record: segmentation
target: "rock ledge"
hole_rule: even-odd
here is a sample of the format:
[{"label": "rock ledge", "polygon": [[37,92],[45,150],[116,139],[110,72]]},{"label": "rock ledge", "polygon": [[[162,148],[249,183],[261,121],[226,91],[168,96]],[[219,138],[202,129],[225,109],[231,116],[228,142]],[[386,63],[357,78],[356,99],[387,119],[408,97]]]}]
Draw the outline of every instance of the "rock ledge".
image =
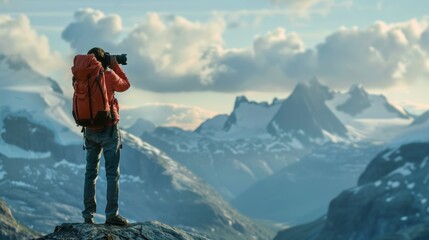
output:
[{"label": "rock ledge", "polygon": [[113,240],[131,239],[140,240],[208,240],[208,239],[197,234],[186,232],[183,230],[155,221],[148,221],[150,222],[138,223],[134,223],[124,227],[101,224],[68,223],[65,223],[56,227],[54,232],[39,239],[40,240],[54,240],[65,239],[70,240],[87,239],[102,240],[100,239]]}]

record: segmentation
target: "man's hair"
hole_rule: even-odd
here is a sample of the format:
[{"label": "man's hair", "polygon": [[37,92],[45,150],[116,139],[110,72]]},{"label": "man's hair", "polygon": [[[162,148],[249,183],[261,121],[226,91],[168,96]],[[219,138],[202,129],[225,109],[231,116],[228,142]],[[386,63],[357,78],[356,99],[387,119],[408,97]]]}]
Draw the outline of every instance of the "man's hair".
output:
[{"label": "man's hair", "polygon": [[101,63],[102,63],[103,67],[106,68],[104,58],[105,60],[105,53],[103,49],[101,48],[95,47],[91,49],[90,49],[87,54],[94,54],[97,60]]}]

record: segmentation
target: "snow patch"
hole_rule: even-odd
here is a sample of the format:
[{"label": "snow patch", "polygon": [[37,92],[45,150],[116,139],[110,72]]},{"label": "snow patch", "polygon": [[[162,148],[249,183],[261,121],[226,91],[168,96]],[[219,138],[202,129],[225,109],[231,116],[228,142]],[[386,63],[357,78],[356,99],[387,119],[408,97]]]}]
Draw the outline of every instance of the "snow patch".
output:
[{"label": "snow patch", "polygon": [[21,187],[25,187],[35,189],[37,189],[37,187],[23,182],[21,181],[10,181],[10,183],[16,186]]},{"label": "snow patch", "polygon": [[382,182],[382,181],[379,180],[375,182],[374,185],[376,187],[377,187],[381,186]]},{"label": "snow patch", "polygon": [[0,138],[0,153],[4,155],[9,158],[13,158],[32,159],[42,159],[51,157],[51,152],[37,152],[23,149],[17,146],[8,144],[9,143],[4,142],[2,138]]},{"label": "snow patch", "polygon": [[129,175],[123,175],[123,173],[120,177],[120,183],[124,183],[128,182],[133,183],[144,183],[144,182],[139,176]]},{"label": "snow patch", "polygon": [[284,143],[279,141],[275,141],[275,142],[270,143],[265,147],[266,151],[273,152],[282,152],[290,150],[290,147]]},{"label": "snow patch", "polygon": [[62,159],[61,161],[54,164],[54,168],[63,167],[64,167],[68,169],[74,173],[75,175],[79,174],[80,171],[85,169],[86,167],[86,165],[84,164],[78,164],[72,163],[66,160],[67,159]]},{"label": "snow patch", "polygon": [[242,162],[238,160],[234,159],[233,162],[233,166],[234,168],[242,171],[246,173],[254,179],[256,179],[253,172],[252,172],[251,168],[250,168],[245,164]]},{"label": "snow patch", "polygon": [[425,157],[420,165],[420,167],[421,169],[425,167],[429,159],[429,157]]},{"label": "snow patch", "polygon": [[354,193],[352,194],[356,194],[360,192],[360,190],[364,187],[362,186],[357,186],[359,187],[355,187],[350,190],[352,192]]},{"label": "snow patch", "polygon": [[390,157],[396,150],[397,149],[392,149],[394,150],[391,150],[387,152],[384,154],[383,154],[382,158],[386,161],[390,161]]},{"label": "snow patch", "polygon": [[387,187],[392,188],[398,188],[400,186],[400,182],[396,181],[388,181],[387,183]]},{"label": "snow patch", "polygon": [[296,149],[304,149],[304,147],[300,141],[298,139],[294,138],[289,142],[287,143],[292,147]]},{"label": "snow patch", "polygon": [[406,176],[410,176],[408,175],[412,174],[412,171],[415,170],[415,164],[413,163],[407,162],[401,167],[390,173],[389,175],[400,174],[405,177]]},{"label": "snow patch", "polygon": [[3,166],[1,164],[0,167],[0,180],[2,180],[7,173],[3,170]]},{"label": "snow patch", "polygon": [[45,172],[44,179],[47,180],[55,180],[55,179],[57,172],[51,169],[47,168],[46,167]]},{"label": "snow patch", "polygon": [[[268,134],[266,129],[271,120],[277,112],[281,105],[280,102],[269,105],[266,103],[258,103],[254,102],[242,101],[237,108],[235,108],[233,113],[230,114],[235,116],[235,123],[229,125],[229,129],[224,133],[225,137],[236,139],[241,138],[247,138],[264,134]],[[241,101],[238,98],[237,101]]]}]

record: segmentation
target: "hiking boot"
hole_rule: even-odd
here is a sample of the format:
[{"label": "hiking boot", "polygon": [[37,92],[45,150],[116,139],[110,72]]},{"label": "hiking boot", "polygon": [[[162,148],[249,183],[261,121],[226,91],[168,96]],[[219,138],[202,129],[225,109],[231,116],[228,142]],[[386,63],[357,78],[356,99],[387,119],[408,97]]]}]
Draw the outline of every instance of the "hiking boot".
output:
[{"label": "hiking boot", "polygon": [[105,224],[115,225],[120,226],[124,226],[128,225],[128,220],[123,217],[119,215],[115,215],[117,216],[110,217],[106,219]]},{"label": "hiking boot", "polygon": [[93,219],[94,218],[84,218],[84,222],[88,224],[94,224],[95,223]]}]

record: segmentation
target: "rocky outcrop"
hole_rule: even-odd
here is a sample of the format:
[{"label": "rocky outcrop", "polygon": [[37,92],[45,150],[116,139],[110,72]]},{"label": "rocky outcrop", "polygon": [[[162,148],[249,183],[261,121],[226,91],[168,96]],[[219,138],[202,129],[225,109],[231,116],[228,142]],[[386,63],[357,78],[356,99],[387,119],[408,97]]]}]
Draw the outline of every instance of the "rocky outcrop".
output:
[{"label": "rocky outcrop", "polygon": [[208,240],[208,238],[176,228],[172,227],[156,221],[150,221],[148,222],[131,224],[125,227],[100,224],[69,223],[65,223],[56,227],[54,232],[38,239],[41,240],[55,240],[66,239],[70,240],[91,239],[99,239],[118,240],[122,239],[145,240],[159,240],[163,239],[174,240]]},{"label": "rocky outcrop", "polygon": [[[325,226],[318,239],[349,239],[353,240],[382,239],[391,235],[401,236],[414,227],[426,223],[429,218],[429,207],[428,203],[429,195],[428,189],[429,153],[429,143],[413,143],[403,145],[395,149],[387,149],[374,158],[360,178],[357,187],[345,191],[331,202]],[[386,238],[389,239],[428,239],[426,238],[400,238]],[[417,234],[415,230],[411,230]]]},{"label": "rocky outcrop", "polygon": [[279,232],[278,233],[274,239],[275,240],[316,240],[320,232],[323,228],[325,224],[325,217],[322,217],[310,223],[300,225],[295,227],[286,229]]},{"label": "rocky outcrop", "polygon": [[13,216],[11,211],[7,205],[4,201],[0,200],[0,239],[5,240],[16,240],[34,238],[39,236],[37,233],[26,227],[18,223]]},{"label": "rocky outcrop", "polygon": [[275,239],[280,240],[361,240],[422,240],[429,239],[429,175],[429,142],[415,142],[404,144],[398,147],[392,147],[381,152],[372,160],[358,180],[358,186],[344,191],[331,201],[327,215],[325,220],[295,227],[280,232]]}]

